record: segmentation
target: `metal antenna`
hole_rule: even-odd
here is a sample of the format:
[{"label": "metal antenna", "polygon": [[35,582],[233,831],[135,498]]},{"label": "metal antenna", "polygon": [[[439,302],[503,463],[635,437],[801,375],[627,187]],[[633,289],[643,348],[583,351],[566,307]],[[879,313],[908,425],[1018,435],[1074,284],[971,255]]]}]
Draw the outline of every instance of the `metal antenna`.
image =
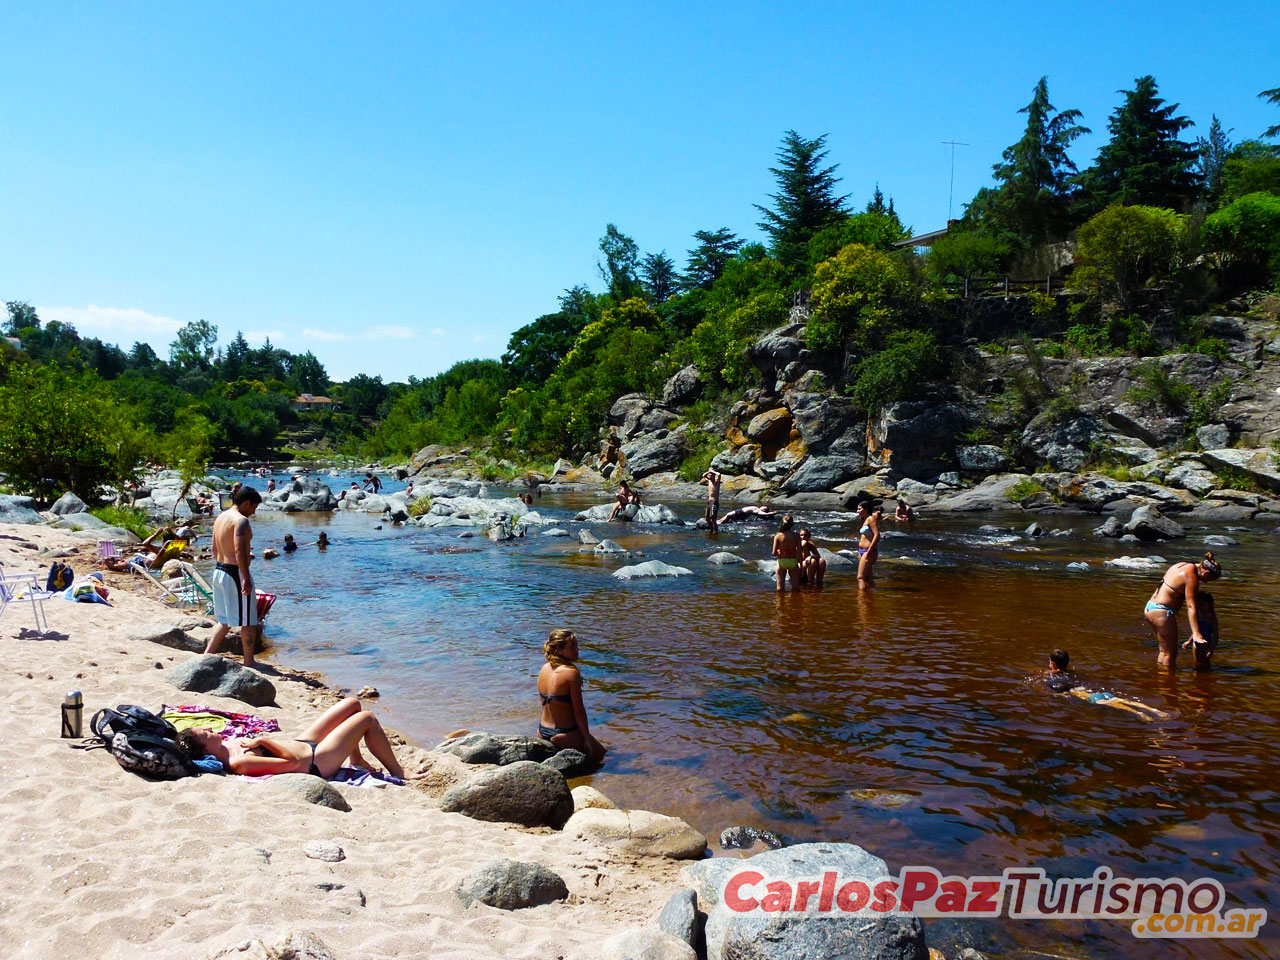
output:
[{"label": "metal antenna", "polygon": [[951,140],[940,142],[944,145],[951,147],[950,154],[950,179],[947,223],[950,224],[953,203],[954,183],[955,151],[956,146],[967,146],[970,144]]}]

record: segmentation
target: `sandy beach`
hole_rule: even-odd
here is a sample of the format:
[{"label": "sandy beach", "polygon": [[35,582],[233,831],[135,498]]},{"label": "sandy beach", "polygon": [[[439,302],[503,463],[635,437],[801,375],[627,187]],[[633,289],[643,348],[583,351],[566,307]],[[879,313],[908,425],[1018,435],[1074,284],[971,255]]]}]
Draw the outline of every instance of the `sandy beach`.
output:
[{"label": "sandy beach", "polygon": [[[84,750],[59,737],[60,704],[67,689],[83,690],[85,733],[92,713],[103,706],[195,703],[277,719],[287,736],[339,697],[318,679],[287,670],[265,654],[266,673],[279,690],[277,706],[257,708],[210,695],[182,693],[164,680],[164,669],[194,655],[129,637],[135,631],[193,619],[166,608],[138,577],[108,574],[112,606],[47,601],[48,635],[35,635],[29,609],[15,604],[0,621],[0,661],[5,679],[0,744],[5,772],[0,790],[0,832],[10,884],[0,898],[0,931],[9,957],[177,958],[257,955],[291,931],[310,931],[338,957],[583,958],[597,956],[604,937],[651,922],[677,883],[680,861],[637,859],[553,831],[479,822],[440,811],[438,796],[458,768],[394,735],[397,753],[408,772],[436,767],[436,777],[409,787],[342,787],[350,813],[314,806],[261,780],[211,775],[153,783],[123,770],[104,749]],[[464,907],[455,893],[458,882],[486,861],[503,858],[537,862],[561,874],[570,891],[568,901],[510,912],[479,905]],[[82,536],[48,528],[4,524],[0,526],[0,560],[8,573],[48,571],[41,549],[76,548],[70,561],[78,574],[88,572],[95,544]],[[312,860],[303,851],[312,841],[335,841],[346,854],[340,863]]]}]

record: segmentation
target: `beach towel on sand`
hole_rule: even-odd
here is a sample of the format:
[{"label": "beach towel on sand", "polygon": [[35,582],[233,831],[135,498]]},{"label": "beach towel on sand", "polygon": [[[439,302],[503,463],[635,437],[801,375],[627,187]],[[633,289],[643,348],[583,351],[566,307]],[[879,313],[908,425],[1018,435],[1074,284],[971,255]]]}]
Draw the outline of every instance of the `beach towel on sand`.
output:
[{"label": "beach towel on sand", "polygon": [[241,737],[253,737],[279,732],[280,728],[278,721],[244,713],[235,713],[194,705],[184,705],[174,706],[162,705],[159,714],[179,731],[196,727],[209,728],[219,733],[224,740]]}]

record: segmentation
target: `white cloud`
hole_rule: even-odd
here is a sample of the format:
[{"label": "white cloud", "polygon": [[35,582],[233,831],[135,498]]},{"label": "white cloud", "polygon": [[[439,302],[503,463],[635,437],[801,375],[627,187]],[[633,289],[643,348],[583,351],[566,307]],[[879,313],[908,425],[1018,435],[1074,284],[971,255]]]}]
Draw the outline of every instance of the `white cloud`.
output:
[{"label": "white cloud", "polygon": [[438,327],[434,327],[429,330],[429,332],[432,336],[439,337],[445,337],[449,332],[443,328]]},{"label": "white cloud", "polygon": [[369,336],[375,339],[412,339],[416,334],[412,328],[401,325],[382,325],[373,327],[369,334]]},{"label": "white cloud", "polygon": [[127,349],[130,341],[169,337],[175,334],[183,324],[176,319],[151,314],[136,308],[100,307],[92,304],[86,307],[52,306],[37,306],[37,312],[43,322],[57,321],[72,324],[82,336],[95,337],[123,345]]},{"label": "white cloud", "polygon": [[302,332],[302,337],[329,342],[345,341],[351,339],[348,335],[338,332],[326,331],[313,328],[305,328]]}]

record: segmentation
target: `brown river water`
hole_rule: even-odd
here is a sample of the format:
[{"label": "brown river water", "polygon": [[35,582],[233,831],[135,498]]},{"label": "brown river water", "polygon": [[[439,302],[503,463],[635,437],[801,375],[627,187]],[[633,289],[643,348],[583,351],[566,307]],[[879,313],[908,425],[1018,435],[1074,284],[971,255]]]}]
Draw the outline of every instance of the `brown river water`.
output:
[{"label": "brown river water", "polygon": [[[1271,755],[1279,727],[1280,517],[1269,515],[1231,530],[1192,526],[1177,544],[1148,545],[1093,538],[1097,517],[1068,513],[1038,518],[1072,535],[1029,540],[1025,513],[929,518],[902,527],[887,521],[875,590],[858,591],[853,567],[831,567],[826,587],[779,595],[753,564],[717,567],[705,557],[724,549],[750,560],[767,557],[772,525],[726,527],[717,538],[691,528],[593,524],[590,529],[644,555],[621,561],[580,553],[573,513],[592,501],[547,495],[536,507],[572,538],[532,537],[499,545],[456,529],[393,528],[365,515],[263,516],[255,522],[258,550],[291,531],[304,543],[322,526],[337,543],[323,555],[311,547],[259,566],[259,586],[281,593],[267,633],[283,663],[323,671],[337,686],[378,686],[389,722],[428,746],[458,727],[535,735],[539,710],[534,681],[547,631],[565,625],[579,634],[592,730],[611,749],[605,768],[589,780],[621,805],[679,815],[714,839],[724,827],[740,824],[771,829],[789,841],[857,842],[897,867],[930,864],[946,875],[996,875],[1008,867],[1039,866],[1051,877],[1088,877],[1102,863],[1127,877],[1215,877],[1225,886],[1229,906],[1280,909],[1280,763]],[[1216,551],[1228,576],[1214,587],[1223,636],[1213,673],[1196,674],[1185,653],[1175,674],[1158,669],[1141,608],[1163,572],[1103,569],[1102,561],[1119,555],[1198,558],[1205,533],[1225,533],[1241,542]],[[1257,940],[1137,941],[1126,922],[1001,920],[978,930],[978,942],[1000,955],[1111,957],[1280,957],[1274,920]],[[1050,650],[1060,645],[1086,686],[1143,701],[1171,715],[1155,721],[1048,691],[1040,680]],[[857,521],[847,513],[804,513],[820,546],[853,547]],[[693,576],[620,582],[610,571],[648,558],[686,566]],[[687,520],[701,515],[698,504],[670,504]],[[1072,560],[1090,563],[1088,573],[1066,570]]]}]

